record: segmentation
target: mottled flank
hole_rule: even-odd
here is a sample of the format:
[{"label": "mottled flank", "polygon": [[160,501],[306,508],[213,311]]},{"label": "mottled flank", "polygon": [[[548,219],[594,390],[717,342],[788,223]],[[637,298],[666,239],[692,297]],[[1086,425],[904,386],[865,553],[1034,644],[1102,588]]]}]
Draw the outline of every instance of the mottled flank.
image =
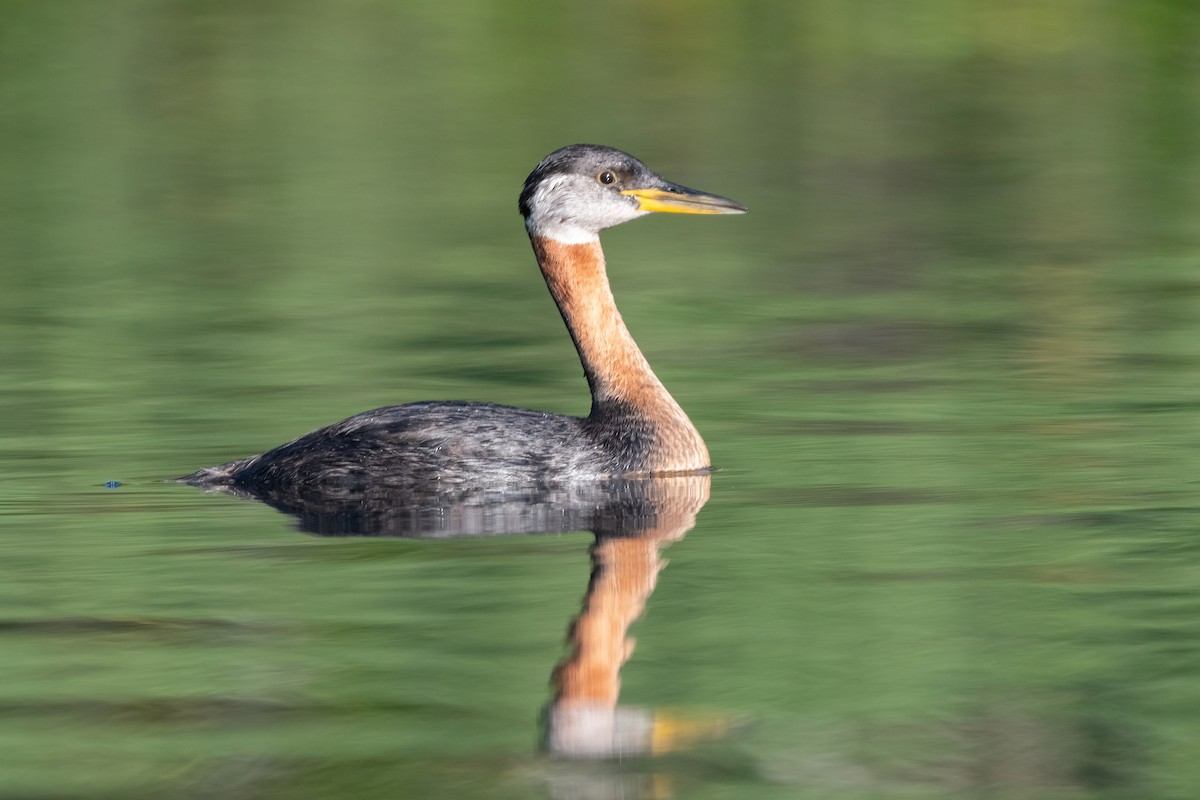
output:
[{"label": "mottled flank", "polygon": [[315,431],[263,454],[198,471],[179,480],[193,485],[254,493],[288,490],[356,494],[371,486],[393,490],[424,490],[431,486],[495,487],[569,480],[589,480],[613,475],[646,474],[655,439],[653,425],[616,403],[599,409],[586,419],[486,403],[425,402],[375,409]]}]

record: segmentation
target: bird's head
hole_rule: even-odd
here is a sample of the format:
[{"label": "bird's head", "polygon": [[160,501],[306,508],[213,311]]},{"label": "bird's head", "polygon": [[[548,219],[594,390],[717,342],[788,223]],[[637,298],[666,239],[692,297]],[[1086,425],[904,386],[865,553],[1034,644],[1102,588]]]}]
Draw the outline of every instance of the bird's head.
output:
[{"label": "bird's head", "polygon": [[614,148],[599,145],[577,144],[559,149],[546,157],[527,178],[518,204],[531,235],[548,237],[571,244],[595,241],[602,230],[653,212],[704,214],[744,214],[748,209],[733,200],[671,183],[660,177],[633,156]]}]

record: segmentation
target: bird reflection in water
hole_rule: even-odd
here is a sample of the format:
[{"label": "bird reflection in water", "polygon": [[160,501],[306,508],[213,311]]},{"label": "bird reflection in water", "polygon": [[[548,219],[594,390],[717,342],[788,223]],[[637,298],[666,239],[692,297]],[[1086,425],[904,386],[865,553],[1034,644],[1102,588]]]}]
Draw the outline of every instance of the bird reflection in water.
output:
[{"label": "bird reflection in water", "polygon": [[294,517],[300,530],[323,536],[361,536],[441,539],[512,534],[553,533],[588,530],[596,536],[590,551],[592,568],[581,611],[569,627],[567,656],[552,672],[553,695],[542,716],[544,749],[555,755],[572,758],[601,759],[665,753],[725,735],[729,721],[714,717],[677,718],[643,708],[619,706],[619,671],[634,649],[627,629],[642,613],[665,563],[660,553],[694,527],[697,514],[708,500],[711,475],[703,473],[652,479],[617,479],[509,488],[504,491],[423,490],[390,491],[383,487],[366,487],[357,492],[322,493],[281,488],[254,493],[234,489],[228,493],[256,499]]}]

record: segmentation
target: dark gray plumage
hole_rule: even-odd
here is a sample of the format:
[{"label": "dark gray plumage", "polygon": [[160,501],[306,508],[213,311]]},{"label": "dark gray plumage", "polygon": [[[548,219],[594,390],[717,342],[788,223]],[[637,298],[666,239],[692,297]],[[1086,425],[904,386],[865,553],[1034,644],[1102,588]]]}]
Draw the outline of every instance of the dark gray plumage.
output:
[{"label": "dark gray plumage", "polygon": [[250,492],[288,487],[298,492],[319,491],[328,494],[356,494],[373,485],[395,491],[439,485],[443,488],[539,484],[559,480],[584,480],[641,471],[654,439],[652,425],[612,403],[584,419],[494,404],[437,401],[386,407],[369,411],[307,434],[260,455],[201,470],[179,480],[195,485],[215,488],[223,486]]}]

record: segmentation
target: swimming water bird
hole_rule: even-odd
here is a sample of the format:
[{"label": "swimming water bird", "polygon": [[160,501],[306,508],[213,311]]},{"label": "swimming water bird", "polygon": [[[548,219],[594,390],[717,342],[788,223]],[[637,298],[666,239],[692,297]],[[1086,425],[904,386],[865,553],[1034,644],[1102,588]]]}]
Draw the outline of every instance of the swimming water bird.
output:
[{"label": "swimming water bird", "polygon": [[622,320],[611,293],[598,234],[602,230],[653,212],[700,214],[738,214],[748,210],[735,201],[665,181],[631,155],[610,147],[577,143],[549,154],[527,178],[518,203],[541,271],[577,349],[591,391],[592,405],[589,416],[580,418],[487,403],[467,402],[421,402],[375,409],[312,432],[265,453],[192,473],[179,480],[207,488],[246,492],[360,491],[369,486],[394,488],[482,487],[522,483],[697,472],[710,468],[709,454],[700,434],[651,369]]}]

